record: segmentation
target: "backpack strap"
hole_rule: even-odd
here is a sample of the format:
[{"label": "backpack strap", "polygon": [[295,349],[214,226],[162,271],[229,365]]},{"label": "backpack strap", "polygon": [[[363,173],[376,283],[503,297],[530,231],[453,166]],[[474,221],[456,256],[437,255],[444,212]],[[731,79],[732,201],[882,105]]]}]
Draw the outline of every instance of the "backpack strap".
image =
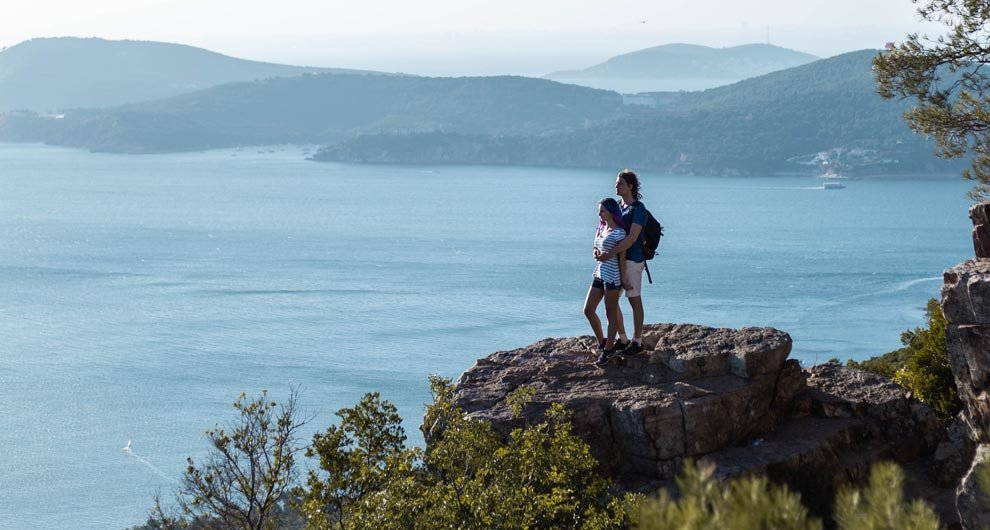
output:
[{"label": "backpack strap", "polygon": [[[645,237],[642,230],[645,230],[645,225],[642,225],[641,231],[639,235],[639,241],[638,241],[641,246],[641,253],[643,253],[643,246],[645,242]],[[652,284],[652,279],[651,274],[649,270],[648,264],[648,260],[645,259],[645,252],[644,255],[644,267],[647,274],[649,284]],[[640,201],[637,200],[641,206],[645,208]],[[636,207],[638,206],[633,206],[633,214]],[[632,222],[629,223],[632,224]]]}]

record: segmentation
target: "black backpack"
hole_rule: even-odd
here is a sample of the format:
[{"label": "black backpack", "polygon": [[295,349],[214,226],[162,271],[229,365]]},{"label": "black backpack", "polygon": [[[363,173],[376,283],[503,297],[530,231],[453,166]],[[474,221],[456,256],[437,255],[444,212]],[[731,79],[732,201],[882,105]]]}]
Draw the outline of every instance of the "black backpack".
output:
[{"label": "black backpack", "polygon": [[[642,247],[643,255],[645,260],[651,260],[655,257],[661,237],[663,236],[663,227],[656,219],[649,210],[646,210],[646,223],[640,233],[639,241]],[[652,284],[652,277],[648,265],[644,260],[645,270],[650,284]],[[640,206],[644,207],[640,202]]]},{"label": "black backpack", "polygon": [[640,241],[645,260],[652,260],[655,256],[660,240],[663,235],[663,227],[652,214],[647,209],[646,214],[646,223],[640,233]]}]

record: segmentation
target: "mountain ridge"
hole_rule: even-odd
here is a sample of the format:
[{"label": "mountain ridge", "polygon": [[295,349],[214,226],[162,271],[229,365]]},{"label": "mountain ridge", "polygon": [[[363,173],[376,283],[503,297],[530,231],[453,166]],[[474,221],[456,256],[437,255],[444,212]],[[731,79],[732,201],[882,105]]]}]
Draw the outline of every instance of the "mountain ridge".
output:
[{"label": "mountain ridge", "polygon": [[104,107],[164,98],[231,82],[300,75],[307,73],[344,73],[385,75],[370,71],[285,65],[236,58],[194,46],[164,42],[68,37],[30,39],[0,51],[0,111],[25,110],[44,112],[83,107]]},{"label": "mountain ridge", "polygon": [[716,81],[723,84],[809,63],[820,59],[813,55],[768,44],[748,44],[725,48],[718,48],[682,43],[672,43],[639,50],[615,56],[605,61],[583,69],[551,72],[542,77],[560,81],[580,84],[584,80],[593,80],[600,84],[612,80],[617,82],[623,80],[654,80],[658,81],[683,79]]},{"label": "mountain ridge", "polygon": [[870,62],[878,50],[860,50],[704,91],[643,93],[630,100],[616,93],[540,79],[511,76],[446,78],[319,74],[228,84],[160,100],[101,109],[74,109],[57,118],[23,112],[0,115],[0,140],[38,141],[99,151],[130,153],[170,152],[284,143],[324,144],[314,159],[327,161],[418,164],[481,164],[600,168],[627,167],[690,174],[815,173],[825,161],[853,175],[931,173],[952,173],[961,169],[960,161],[946,162],[935,158],[933,143],[912,133],[901,116],[911,102],[885,100],[878,96]]},{"label": "mountain ridge", "polygon": [[577,130],[538,136],[493,137],[432,133],[363,136],[325,147],[313,157],[318,160],[379,163],[453,163],[583,167],[596,168],[630,167],[686,174],[722,174],[815,173],[826,160],[853,175],[957,173],[964,162],[939,160],[934,154],[934,143],[911,132],[901,116],[911,102],[883,100],[877,93],[870,63],[877,50],[860,50],[705,91],[643,94],[638,99],[655,102],[636,113]]},{"label": "mountain ridge", "polygon": [[231,146],[285,143],[328,143],[361,133],[385,132],[445,131],[490,134],[535,134],[576,127],[611,118],[622,105],[621,96],[615,93],[538,79],[515,76],[444,78],[334,74],[318,74],[227,84],[165,99],[102,109],[75,109],[57,119],[21,114],[0,115],[0,138],[18,141],[39,141],[100,151],[140,153],[197,150]]}]

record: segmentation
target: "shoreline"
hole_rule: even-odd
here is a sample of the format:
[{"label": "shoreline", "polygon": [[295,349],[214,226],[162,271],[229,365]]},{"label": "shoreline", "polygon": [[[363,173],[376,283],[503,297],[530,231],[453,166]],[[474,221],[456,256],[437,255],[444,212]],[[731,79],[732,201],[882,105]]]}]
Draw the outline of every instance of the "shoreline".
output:
[{"label": "shoreline", "polygon": [[[531,168],[561,170],[582,170],[586,171],[611,170],[615,168],[588,166],[495,164],[477,163],[453,163],[433,162],[429,163],[399,162],[394,163],[333,160],[321,160],[313,157],[324,145],[308,143],[304,144],[290,143],[220,147],[209,149],[169,151],[125,152],[103,151],[95,151],[83,147],[67,146],[42,142],[22,142],[0,141],[0,146],[33,146],[45,148],[79,151],[95,155],[134,156],[158,156],[218,153],[270,154],[277,152],[297,151],[301,156],[300,160],[322,163],[391,167],[452,167]],[[743,174],[738,171],[729,170],[723,173],[686,173],[643,168],[638,172],[659,176],[737,178],[741,179],[767,177],[802,177],[815,178],[817,174],[797,171],[782,171],[759,174]],[[880,180],[949,180],[957,178],[964,181],[961,173],[930,173],[910,172],[904,173],[860,174],[847,176],[842,180],[853,181]]]}]

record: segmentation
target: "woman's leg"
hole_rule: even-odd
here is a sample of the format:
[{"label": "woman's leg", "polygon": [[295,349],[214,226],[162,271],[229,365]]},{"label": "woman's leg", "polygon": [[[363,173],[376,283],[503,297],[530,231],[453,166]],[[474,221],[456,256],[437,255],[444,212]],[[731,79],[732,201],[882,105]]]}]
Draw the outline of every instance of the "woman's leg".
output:
[{"label": "woman's leg", "polygon": [[[624,326],[624,317],[621,308],[617,301],[616,307],[616,311],[617,331],[620,337],[626,335],[626,332]],[[621,299],[621,290],[620,292],[617,298]]]},{"label": "woman's leg", "polygon": [[605,306],[608,328],[605,347],[608,351],[614,347],[614,341],[620,325],[621,317],[619,310],[619,302],[620,290],[607,290],[604,295],[605,301]]},{"label": "woman's leg", "polygon": [[597,341],[597,344],[601,344],[605,339],[602,330],[600,319],[597,314],[596,310],[604,295],[604,290],[592,286],[589,288],[584,305],[584,313],[590,324]]}]

